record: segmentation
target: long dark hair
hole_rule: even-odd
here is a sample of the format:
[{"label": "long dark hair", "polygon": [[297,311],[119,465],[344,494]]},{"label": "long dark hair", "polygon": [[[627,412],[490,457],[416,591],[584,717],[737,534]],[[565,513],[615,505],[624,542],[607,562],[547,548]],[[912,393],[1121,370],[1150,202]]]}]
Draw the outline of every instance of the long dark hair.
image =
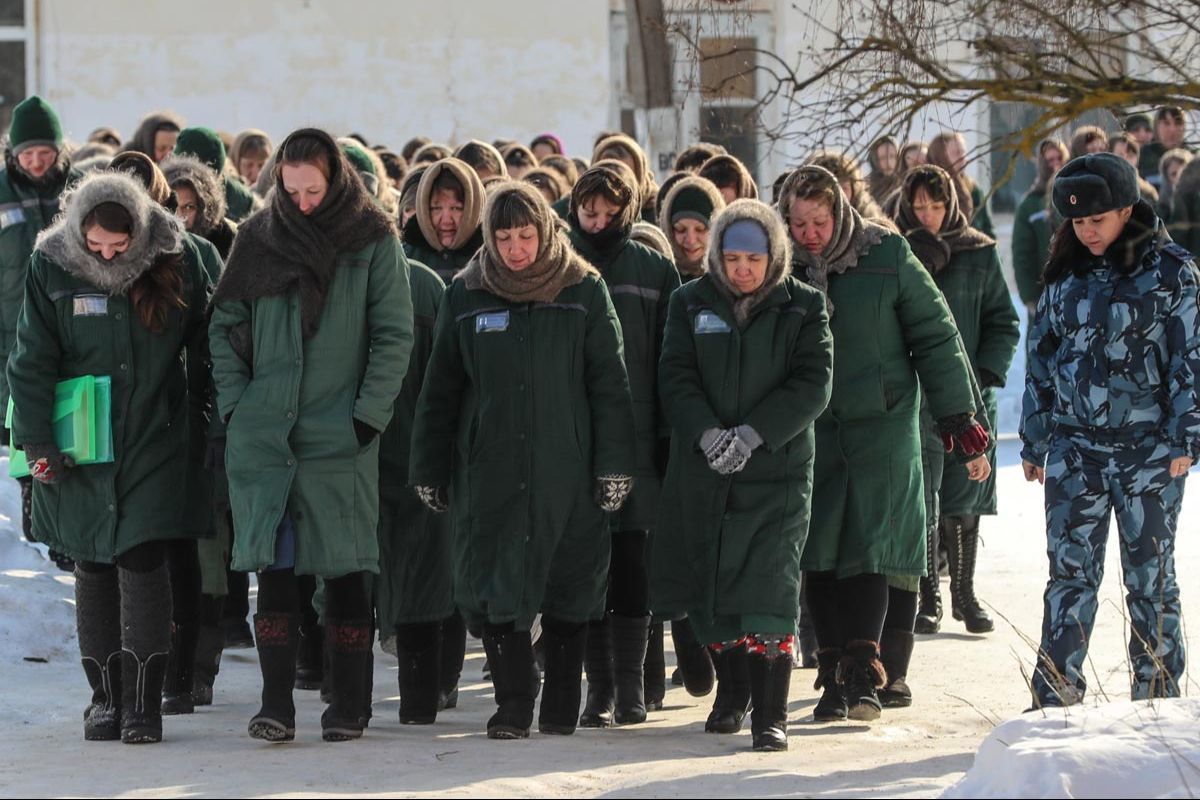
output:
[{"label": "long dark hair", "polygon": [[[129,292],[130,301],[142,324],[153,333],[158,334],[165,330],[171,309],[186,309],[186,303],[183,297],[182,253],[163,253],[158,256],[150,267],[131,286]],[[132,236],[134,224],[132,217],[125,207],[115,202],[106,202],[98,205],[85,216],[82,225],[83,235],[95,225],[112,233],[122,233]]]},{"label": "long dark hair", "polygon": [[[1157,228],[1157,218],[1152,208],[1142,199],[1133,206],[1132,214],[1119,235],[1105,252],[1116,269],[1129,273],[1136,266],[1145,246],[1153,236]],[[1053,238],[1043,277],[1043,285],[1048,286],[1061,281],[1069,274],[1082,275],[1090,261],[1095,258],[1075,235],[1072,220],[1067,218],[1058,229]]]}]

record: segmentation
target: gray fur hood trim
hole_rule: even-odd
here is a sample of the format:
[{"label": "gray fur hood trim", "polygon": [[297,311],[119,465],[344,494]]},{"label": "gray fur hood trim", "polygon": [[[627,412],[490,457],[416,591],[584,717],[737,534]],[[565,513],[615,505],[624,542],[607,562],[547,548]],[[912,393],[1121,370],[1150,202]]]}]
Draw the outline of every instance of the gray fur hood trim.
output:
[{"label": "gray fur hood trim", "polygon": [[175,154],[165,158],[159,166],[173,191],[179,183],[189,186],[196,194],[200,202],[199,217],[196,231],[197,235],[205,236],[219,225],[226,215],[227,205],[224,185],[216,172],[194,156],[185,154]]},{"label": "gray fur hood trim", "polygon": [[[125,173],[97,172],[86,176],[63,196],[62,211],[51,225],[39,234],[35,248],[67,272],[112,295],[125,294],[135,281],[164,253],[177,253],[183,250],[184,232],[182,220],[154,203],[138,180]],[[125,208],[133,219],[133,229],[129,248],[110,262],[88,251],[82,229],[83,220],[94,208],[105,202],[113,202]]]},{"label": "gray fur hood trim", "polygon": [[[711,226],[707,259],[707,270],[711,275],[715,284],[732,302],[738,325],[745,324],[753,311],[792,271],[790,238],[781,218],[774,208],[760,201],[746,198],[733,201],[716,215]],[[724,270],[722,242],[725,231],[731,224],[744,219],[750,219],[760,224],[767,233],[770,253],[767,271],[762,285],[749,295],[741,295],[729,282]]]}]

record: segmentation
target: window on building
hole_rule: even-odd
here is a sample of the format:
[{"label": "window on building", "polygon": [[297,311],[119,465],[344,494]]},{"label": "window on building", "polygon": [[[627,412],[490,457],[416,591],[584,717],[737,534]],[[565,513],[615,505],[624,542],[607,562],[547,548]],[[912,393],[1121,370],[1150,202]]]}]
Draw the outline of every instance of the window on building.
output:
[{"label": "window on building", "polygon": [[701,40],[699,48],[700,64],[700,131],[702,140],[722,145],[754,172],[758,163],[757,76],[756,39],[747,38],[706,38]]},{"label": "window on building", "polygon": [[29,89],[26,76],[27,55],[26,0],[0,0],[0,133],[7,133],[13,107],[23,99]]}]

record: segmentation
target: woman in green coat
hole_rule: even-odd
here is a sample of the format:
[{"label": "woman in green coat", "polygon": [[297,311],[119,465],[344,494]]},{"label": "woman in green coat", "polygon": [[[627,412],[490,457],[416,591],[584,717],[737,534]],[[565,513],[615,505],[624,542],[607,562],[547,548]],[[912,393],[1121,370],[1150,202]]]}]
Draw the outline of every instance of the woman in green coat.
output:
[{"label": "woman in green coat", "polygon": [[[982,395],[987,427],[995,431],[997,410],[995,391],[1003,386],[1020,338],[1018,315],[1011,301],[994,240],[969,225],[958,205],[949,174],[929,164],[915,170],[905,177],[897,222],[905,232],[911,248],[932,275],[941,290],[957,326]],[[967,464],[967,469],[947,470],[938,489],[939,524],[950,558],[952,614],[973,633],[991,632],[994,623],[974,595],[974,574],[980,516],[997,514],[994,448],[987,454],[988,469],[977,460]],[[936,601],[937,575],[928,575],[922,586],[926,608]],[[936,552],[936,540],[928,545]]]},{"label": "woman in green coat", "polygon": [[988,438],[975,420],[968,358],[960,346],[957,329],[940,291],[901,236],[864,220],[850,207],[831,172],[808,165],[791,174],[781,192],[779,207],[795,243],[796,274],[826,293],[836,354],[831,402],[817,422],[812,520],[801,563],[807,573],[805,590],[819,645],[817,686],[825,691],[813,714],[818,719],[877,719],[881,708],[876,689],[886,683],[878,647],[888,603],[888,577],[921,576],[925,571],[925,521],[918,414],[923,390],[946,446],[982,453]]},{"label": "woman in green coat", "polygon": [[812,425],[829,401],[834,350],[823,296],[791,276],[790,244],[781,221],[770,207],[753,199],[733,201],[713,222],[706,275],[678,290],[671,301],[659,377],[660,390],[672,432],[670,459],[652,555],[654,606],[664,611],[686,611],[700,638],[718,652],[744,648],[749,651],[750,695],[736,708],[720,703],[713,713],[736,716],[731,730],[739,729],[749,698],[754,704],[752,723],[755,750],[786,750],[787,695],[792,667],[791,649],[800,587],[800,556],[808,530],[814,450]]},{"label": "woman in green coat", "polygon": [[438,711],[457,706],[458,682],[464,661],[466,629],[453,601],[452,531],[449,515],[432,513],[408,486],[409,458],[417,402],[432,350],[434,330],[445,286],[434,272],[418,262],[409,261],[414,315],[414,340],[408,368],[391,422],[380,439],[380,518],[379,523],[380,573],[375,583],[376,614],[382,636],[394,632],[399,663],[400,719],[401,724],[428,724],[434,722]]},{"label": "woman in green coat", "polygon": [[482,218],[485,198],[484,188],[475,170],[466,163],[456,158],[444,158],[425,167],[417,185],[415,213],[404,223],[402,236],[406,256],[428,266],[448,285],[482,245]]},{"label": "woman in green coat", "polygon": [[608,515],[619,511],[631,489],[636,462],[634,413],[623,355],[620,323],[600,274],[574,252],[541,193],[526,183],[506,182],[489,197],[484,222],[484,247],[446,291],[439,311],[432,352],[417,407],[410,461],[410,482],[428,506],[442,512],[454,504],[455,600],[471,625],[481,625],[499,709],[488,722],[488,738],[520,738],[528,735],[538,685],[529,628],[540,611],[547,659],[538,728],[544,733],[569,734],[576,728],[587,622],[603,617],[610,544]]},{"label": "woman in green coat", "polygon": [[705,274],[711,220],[725,208],[725,201],[717,187],[709,180],[696,176],[688,176],[680,179],[670,186],[661,205],[659,225],[670,240],[675,257],[675,264],[682,279],[690,281]]},{"label": "woman in green coat", "polygon": [[[667,258],[630,238],[641,205],[634,174],[619,161],[602,160],[583,174],[572,190],[568,216],[570,245],[599,273],[607,287],[622,327],[623,350],[633,401],[637,455],[634,489],[620,513],[611,515],[612,546],[605,616],[589,627],[587,653],[588,696],[579,724],[587,728],[644,722],[648,706],[660,706],[665,692],[665,663],[662,656],[662,623],[652,626],[645,558],[646,543],[657,517],[662,465],[669,437],[657,390],[657,372],[668,301],[679,284],[679,275]],[[650,645],[651,631],[658,632]]]},{"label": "woman in green coat", "polygon": [[326,647],[329,651],[332,702],[322,718],[323,737],[331,742],[360,737],[370,698],[366,681],[373,631],[365,574],[378,572],[379,435],[387,426],[406,371],[413,338],[408,270],[392,221],[376,204],[331,137],[321,130],[303,129],[292,133],[278,151],[271,204],[243,224],[214,296],[210,335],[219,413],[227,422],[226,469],[235,528],[233,568],[258,572],[259,590],[255,628],[263,680],[262,710],[249,722],[249,735],[275,742],[294,739],[295,713],[293,699],[299,611],[298,576],[314,575],[325,578]]},{"label": "woman in green coat", "polygon": [[[64,214],[41,236],[32,257],[15,347],[7,369],[13,397],[13,443],[25,451],[34,478],[33,521],[41,539],[76,560],[76,610],[81,657],[94,696],[85,714],[85,738],[155,743],[161,739],[161,696],[171,633],[171,592],[164,542],[207,533],[208,510],[190,501],[197,496],[188,490],[202,475],[208,403],[206,306],[209,282],[179,220],[157,205],[138,181],[125,174],[96,173],[82,180],[64,201]],[[58,447],[52,415],[58,382],[86,375],[110,377],[113,462],[76,466]]]},{"label": "woman in green coat", "polygon": [[1037,148],[1037,179],[1019,204],[1014,216],[1012,246],[1012,262],[1020,299],[1031,312],[1035,309],[1042,290],[1042,272],[1048,256],[1051,236],[1054,230],[1047,198],[1047,191],[1054,174],[1068,159],[1068,147],[1060,140],[1051,138],[1042,141]]}]

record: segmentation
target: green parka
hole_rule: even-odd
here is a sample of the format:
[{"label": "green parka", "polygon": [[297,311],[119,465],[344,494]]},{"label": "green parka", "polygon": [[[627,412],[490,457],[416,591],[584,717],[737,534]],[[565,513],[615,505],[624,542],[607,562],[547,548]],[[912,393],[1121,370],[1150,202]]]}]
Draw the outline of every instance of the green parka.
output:
[{"label": "green parka", "polygon": [[418,262],[409,261],[409,276],[413,305],[413,347],[402,389],[396,400],[392,421],[380,437],[380,503],[379,540],[381,572],[375,583],[379,628],[390,632],[397,624],[430,622],[447,618],[454,612],[453,587],[452,532],[449,514],[435,514],[426,507],[408,485],[409,459],[417,403],[433,347],[433,335],[445,286],[434,272]]},{"label": "green parka", "polygon": [[[85,179],[72,194],[63,217],[50,228],[32,256],[16,341],[8,366],[14,401],[13,436],[18,445],[54,442],[50,414],[58,381],[84,375],[109,376],[112,382],[111,411],[114,462],[71,467],[56,484],[33,483],[33,527],[43,542],[77,560],[112,563],[117,556],[147,541],[208,535],[210,519],[204,493],[190,490],[208,479],[203,468],[209,401],[206,307],[210,285],[194,243],[183,232],[181,222],[153,202],[139,183],[125,174],[98,173]],[[128,296],[128,288],[164,253],[178,252],[185,309],[170,309],[164,330],[154,334],[143,323]],[[115,202],[129,210],[135,225],[129,249],[109,263],[88,252],[81,231],[83,218],[101,202]]]},{"label": "green parka", "polygon": [[959,346],[957,329],[942,294],[901,236],[888,233],[843,273],[829,275],[828,297],[832,305],[831,326],[836,354],[831,401],[817,422],[812,521],[802,560],[804,570],[836,571],[840,578],[874,572],[894,576],[921,576],[924,572],[925,517],[918,417],[922,386],[934,419],[975,411],[966,356]]},{"label": "green parka", "polygon": [[1031,191],[1025,195],[1018,206],[1014,216],[1012,240],[1012,263],[1020,300],[1027,305],[1036,304],[1041,294],[1042,286],[1042,275],[1048,256],[1054,230],[1045,190],[1038,192]]},{"label": "green parka", "polygon": [[601,254],[586,238],[574,221],[569,236],[572,245],[581,256],[598,269],[606,284],[621,325],[625,364],[633,401],[637,452],[634,487],[624,507],[609,518],[613,532],[647,530],[653,528],[658,515],[658,504],[661,481],[658,453],[665,451],[670,434],[662,412],[657,383],[658,367],[670,296],[681,285],[678,273],[666,257],[637,242],[627,240]]},{"label": "green parka", "polygon": [[[380,432],[386,429],[406,371],[414,334],[408,268],[398,239],[389,235],[357,251],[340,253],[315,334],[303,338],[300,303],[296,292],[214,304],[210,331],[219,414],[228,421],[226,464],[235,529],[233,567],[245,571],[258,571],[274,563],[276,534],[286,510],[294,522],[296,533],[296,573],[335,577],[358,571],[378,572],[379,439],[360,447],[353,424],[356,419]],[[230,336],[243,323],[248,325],[252,342],[252,364],[236,352]],[[250,232],[243,227],[233,255]]]},{"label": "green parka", "polygon": [[[658,615],[687,613],[703,642],[726,641],[748,633],[790,633],[794,628],[800,585],[800,557],[808,531],[814,451],[813,423],[829,401],[834,352],[823,295],[790,276],[788,237],[780,219],[768,206],[753,200],[734,201],[714,222],[707,274],[681,288],[672,298],[659,373],[660,389],[673,435],[659,523],[653,541],[650,561],[652,605]],[[731,221],[756,218],[768,231],[772,250],[769,270],[750,316],[740,325],[723,274],[720,239]],[[749,424],[764,440],[742,471],[725,477],[710,468],[697,443],[707,429]]]},{"label": "green parka", "polygon": [[439,310],[432,354],[417,407],[410,464],[410,485],[450,487],[454,531],[455,601],[469,621],[514,622],[519,629],[528,629],[539,610],[560,620],[582,622],[603,614],[610,542],[606,515],[594,501],[594,478],[603,475],[632,475],[635,464],[633,411],[623,358],[620,323],[602,279],[593,273],[560,291],[552,303],[512,303],[483,288],[468,288],[461,276],[447,289]]},{"label": "green parka", "polygon": [[[54,168],[57,178],[36,186],[19,174],[14,155],[6,153],[5,166],[0,172],[0,363],[6,361],[15,343],[18,320],[25,294],[27,269],[38,233],[50,225],[60,208],[60,196],[65,186],[80,176],[68,170],[68,163],[64,156]],[[0,369],[0,410],[7,409],[9,394],[8,383]]]}]

